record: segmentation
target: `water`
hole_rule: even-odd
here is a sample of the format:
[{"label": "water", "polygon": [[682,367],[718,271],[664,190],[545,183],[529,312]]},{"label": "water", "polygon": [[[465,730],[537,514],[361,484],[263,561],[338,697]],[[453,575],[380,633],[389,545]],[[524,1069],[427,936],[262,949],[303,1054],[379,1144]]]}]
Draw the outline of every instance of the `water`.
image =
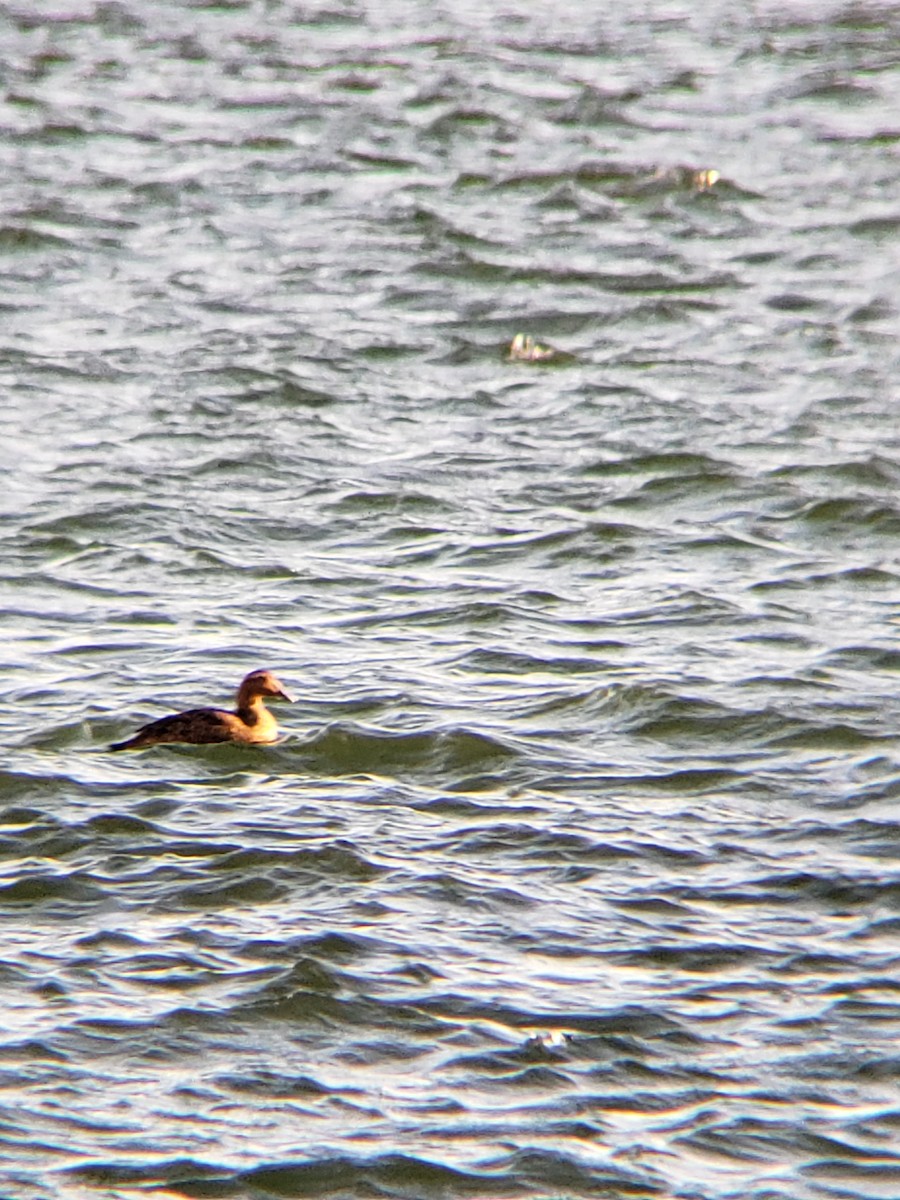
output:
[{"label": "water", "polygon": [[[2,577],[0,1192],[13,1200],[170,1197],[893,1197],[899,1187],[897,640],[900,438],[897,425],[898,13],[890,4],[502,4],[136,4],[10,7],[0,19],[0,153]],[[243,673],[273,667],[301,701],[278,709],[287,738],[275,748],[176,747],[111,757],[105,746],[167,710],[227,701]],[[560,352],[544,363],[506,360],[517,333]]]}]

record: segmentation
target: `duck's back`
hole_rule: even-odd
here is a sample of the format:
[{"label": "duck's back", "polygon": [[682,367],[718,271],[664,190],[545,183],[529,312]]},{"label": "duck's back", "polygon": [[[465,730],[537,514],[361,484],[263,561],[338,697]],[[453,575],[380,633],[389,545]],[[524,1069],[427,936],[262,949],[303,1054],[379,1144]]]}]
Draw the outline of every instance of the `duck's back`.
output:
[{"label": "duck's back", "polygon": [[236,714],[212,708],[198,708],[159,719],[143,727],[132,737],[122,742],[113,744],[111,750],[134,749],[155,744],[179,742],[183,743],[208,744],[235,741],[242,742],[258,740],[252,736],[253,732]]}]

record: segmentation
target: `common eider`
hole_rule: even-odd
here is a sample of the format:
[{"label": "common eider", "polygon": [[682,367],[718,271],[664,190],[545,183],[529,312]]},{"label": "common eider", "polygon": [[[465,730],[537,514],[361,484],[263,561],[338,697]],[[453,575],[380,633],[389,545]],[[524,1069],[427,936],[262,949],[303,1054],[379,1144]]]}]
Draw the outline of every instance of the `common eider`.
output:
[{"label": "common eider", "polygon": [[276,676],[268,670],[255,670],[244,678],[237,692],[236,712],[213,708],[198,708],[164,717],[145,725],[127,740],[112,744],[109,748],[113,751],[142,748],[163,743],[182,743],[201,744],[229,742],[262,744],[275,742],[278,737],[278,727],[275,719],[264,703],[264,697],[272,697],[292,702],[294,697],[290,695]]}]

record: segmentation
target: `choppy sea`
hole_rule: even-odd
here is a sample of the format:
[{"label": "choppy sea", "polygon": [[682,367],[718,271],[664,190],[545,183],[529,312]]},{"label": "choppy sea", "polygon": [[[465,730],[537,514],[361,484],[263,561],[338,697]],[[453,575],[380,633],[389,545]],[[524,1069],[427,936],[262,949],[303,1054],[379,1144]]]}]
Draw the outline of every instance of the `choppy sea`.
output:
[{"label": "choppy sea", "polygon": [[[900,775],[898,767],[900,8],[877,0],[645,0],[636,4],[453,0],[38,1],[0,11],[0,1195],[5,1200],[204,1198],[890,1200],[900,1193]],[[300,698],[277,709],[285,738],[274,747],[176,746],[110,756],[107,745],[167,711],[229,702],[242,675],[271,667]]]}]

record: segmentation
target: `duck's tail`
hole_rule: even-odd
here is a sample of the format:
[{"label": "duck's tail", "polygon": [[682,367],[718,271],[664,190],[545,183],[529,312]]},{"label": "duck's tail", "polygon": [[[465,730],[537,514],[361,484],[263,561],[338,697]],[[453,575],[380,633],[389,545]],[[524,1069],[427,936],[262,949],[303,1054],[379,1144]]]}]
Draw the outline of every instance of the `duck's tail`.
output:
[{"label": "duck's tail", "polygon": [[108,750],[114,752],[137,748],[143,744],[140,734],[120,742],[109,744]]}]

